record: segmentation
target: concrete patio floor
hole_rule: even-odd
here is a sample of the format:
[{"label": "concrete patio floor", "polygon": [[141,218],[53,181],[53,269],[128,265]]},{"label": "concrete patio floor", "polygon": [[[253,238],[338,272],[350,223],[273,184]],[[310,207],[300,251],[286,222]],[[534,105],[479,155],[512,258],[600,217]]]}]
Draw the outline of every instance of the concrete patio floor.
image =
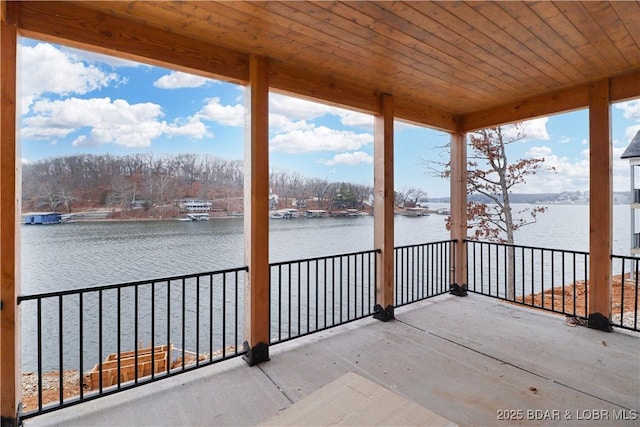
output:
[{"label": "concrete patio floor", "polygon": [[265,422],[286,408],[347,373],[353,372],[459,425],[505,426],[510,425],[640,425],[640,334],[617,330],[609,333],[567,325],[564,317],[509,304],[473,294],[463,298],[446,295],[396,309],[396,320],[385,323],[370,318],[270,347],[271,361],[249,368],[240,357],[144,386],[26,420],[25,426],[181,426],[254,425]]}]

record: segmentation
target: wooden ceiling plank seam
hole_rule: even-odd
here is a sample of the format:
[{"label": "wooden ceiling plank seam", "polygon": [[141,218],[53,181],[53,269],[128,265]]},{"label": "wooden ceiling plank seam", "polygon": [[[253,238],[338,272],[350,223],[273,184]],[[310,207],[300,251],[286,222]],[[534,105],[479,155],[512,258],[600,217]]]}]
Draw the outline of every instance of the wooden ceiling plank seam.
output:
[{"label": "wooden ceiling plank seam", "polygon": [[[459,77],[461,73],[455,73],[453,68],[439,59],[430,56],[414,46],[409,45],[404,41],[400,41],[390,35],[397,33],[394,28],[387,26],[383,37],[380,32],[373,31],[367,26],[357,22],[355,18],[351,19],[330,9],[330,15],[340,17],[341,21],[335,24],[340,27],[345,26],[350,28],[351,33],[365,44],[375,43],[386,52],[384,56],[389,57],[393,62],[399,54],[403,58],[402,62],[418,71],[423,72],[445,83],[447,91],[454,89],[468,80]],[[476,88],[478,95],[485,94],[489,91],[495,91],[497,87],[484,82]],[[312,6],[322,8],[330,3],[316,2]],[[443,80],[443,75],[449,76],[449,80]],[[311,5],[311,2],[305,2],[305,5]],[[342,3],[331,3],[333,5],[338,5]],[[370,7],[375,7],[373,2]],[[380,22],[378,24],[387,25]],[[431,69],[435,71],[425,71]],[[442,92],[443,97],[446,92]]]},{"label": "wooden ceiling plank seam", "polygon": [[[625,25],[620,25],[621,20],[611,3],[597,3],[585,2],[584,6],[593,19],[600,27],[603,33],[607,34],[609,39],[626,62],[629,67],[637,66],[639,64],[632,64],[627,59],[637,52],[637,44]],[[628,4],[635,5],[637,10],[640,10],[640,3],[636,2],[627,2]],[[636,26],[640,28],[640,17],[636,12]],[[609,31],[604,29],[610,29]]]},{"label": "wooden ceiling plank seam", "polygon": [[[612,2],[612,6],[618,15],[618,19],[622,22],[626,29],[629,33],[635,44],[635,52],[640,51],[640,3],[632,2]],[[635,7],[635,9],[631,9],[631,7]]]},{"label": "wooden ceiling plank seam", "polygon": [[506,2],[499,2],[498,5],[502,8],[507,11],[532,33],[537,35],[541,41],[545,43],[548,48],[553,50],[569,64],[573,66],[574,70],[582,76],[581,80],[589,79],[589,75],[597,74],[597,69],[589,62],[585,62],[584,58],[561,36],[555,32],[555,29],[531,8],[529,2],[524,3]]},{"label": "wooden ceiling plank seam", "polygon": [[[397,91],[392,90],[398,79],[394,77],[396,64],[402,64],[401,68],[406,74],[411,75],[419,79],[437,79],[441,81],[441,84],[437,86],[431,86],[427,89],[434,93],[440,93],[440,96],[446,96],[447,90],[455,86],[452,83],[442,79],[439,74],[422,69],[414,66],[415,60],[405,56],[402,61],[390,61],[391,65],[387,72],[377,75],[371,83],[380,86],[381,92],[390,92],[397,93]],[[268,7],[273,11],[280,14],[280,16],[297,17],[299,25],[304,26],[304,21],[311,19],[316,20],[318,24],[323,21],[313,15],[309,15],[303,10],[295,9],[295,12],[288,12],[287,9],[293,9],[292,4],[285,2],[269,2]],[[324,29],[332,33],[331,36],[326,36],[321,30],[312,30],[321,33],[321,37],[335,37],[337,33],[345,32],[338,26],[328,22]],[[378,64],[383,63],[381,55],[375,55],[371,60]],[[353,34],[342,34],[346,38],[352,38]],[[275,10],[276,5],[286,8],[281,9]],[[303,3],[294,2],[297,7]],[[383,86],[378,82],[386,82]],[[304,5],[310,5],[310,3],[304,2]],[[305,17],[298,17],[303,13]]]},{"label": "wooden ceiling plank seam", "polygon": [[[365,63],[364,58],[359,61],[354,60],[354,53],[345,51],[344,58],[353,64],[354,74],[358,74],[355,71],[358,68],[362,69],[362,64]],[[253,13],[261,15],[270,17],[273,22],[279,21],[279,18],[272,15],[276,12],[266,12],[261,10],[257,10],[252,12]],[[327,72],[331,74],[335,74],[335,71],[328,68],[327,67],[315,66],[314,69],[323,69]],[[316,53],[318,57],[325,58],[328,56],[324,51]],[[382,80],[386,77],[389,82],[387,85],[391,85],[394,80],[390,77],[382,76],[381,79]],[[372,85],[379,84],[378,78],[367,82]],[[275,59],[289,60],[290,61],[297,58],[279,58],[275,55]],[[302,28],[304,25],[296,23],[295,26]],[[305,46],[304,42],[300,42],[299,45],[301,46]],[[399,75],[402,76],[405,72],[400,72]],[[311,36],[304,35],[303,37],[309,38]],[[419,78],[425,78],[424,74]],[[232,5],[236,5],[238,3],[231,3]],[[312,68],[310,65],[305,68]],[[393,75],[395,73],[389,73],[389,75]],[[323,63],[327,63],[326,59]],[[305,39],[301,37],[302,41]],[[269,56],[274,57],[273,54]],[[308,50],[308,47],[305,49]],[[246,8],[245,11],[246,14]]]},{"label": "wooden ceiling plank seam", "polygon": [[[447,36],[455,38],[457,42],[465,47],[476,49],[476,45],[469,42],[466,38],[427,15],[424,10],[418,10],[412,6],[416,3],[396,2],[376,2],[376,6],[390,14],[410,24],[412,32],[408,33],[420,42],[419,35],[414,32],[426,30],[434,36],[433,47],[441,51],[448,52],[461,63],[466,65],[466,67],[481,70],[485,76],[489,75],[493,79],[503,82],[513,90],[521,89],[522,83],[521,79],[517,79],[503,70],[513,67],[507,61],[500,64],[493,64],[471,55],[462,47],[447,41]],[[348,4],[353,7],[354,2]]]},{"label": "wooden ceiling plank seam", "polygon": [[[423,47],[420,40],[413,34],[396,30],[393,22],[387,23],[388,19],[377,19],[372,15],[366,14],[380,3],[372,3],[370,7],[360,8],[361,2],[337,2],[333,3],[325,2],[316,2],[322,7],[341,16],[349,22],[348,16],[352,15],[352,22],[357,22],[364,28],[374,34],[384,33],[394,44],[389,43],[388,48],[392,49],[396,48],[407,56],[418,56],[424,66],[429,66],[441,73],[456,78],[457,81],[451,83],[458,86],[463,75],[473,78],[480,82],[477,88],[481,88],[480,96],[496,90],[503,90],[508,87],[514,89],[501,80],[485,74],[473,73],[473,68],[463,67],[464,63],[450,54],[432,46]],[[412,24],[403,20],[407,25]],[[408,41],[407,37],[415,42]],[[351,15],[348,11],[352,11]]]},{"label": "wooden ceiling plank seam", "polygon": [[[551,29],[543,22],[539,21],[538,17],[530,10],[525,2],[518,4],[520,6],[514,8],[515,4],[510,2],[495,2],[494,7],[500,9],[509,22],[505,26],[510,34],[515,37],[520,33],[525,35],[526,41],[526,45],[542,60],[547,62],[559,72],[565,76],[568,82],[581,81],[589,78],[584,72],[581,67],[582,63],[574,52],[562,40],[554,39],[553,41],[548,37],[547,32]],[[575,65],[575,61],[570,61],[565,58],[566,52],[573,52],[575,58],[580,65]],[[531,24],[538,24],[537,28]]]},{"label": "wooden ceiling plank seam", "polygon": [[[434,13],[438,11],[438,19],[443,20],[444,24],[451,28],[460,28],[457,32],[471,42],[476,48],[476,55],[489,63],[494,60],[497,64],[509,63],[510,73],[516,78],[520,79],[522,85],[526,84],[534,90],[539,90],[543,87],[548,87],[553,84],[553,80],[548,77],[498,41],[481,31],[474,31],[474,27],[468,23],[477,20],[485,24],[496,26],[463,2],[442,2],[435,5],[440,9],[434,9]],[[424,2],[410,3],[413,8],[424,8]],[[504,70],[508,68],[501,66]]]},{"label": "wooden ceiling plank seam", "polygon": [[[383,34],[396,44],[384,46],[392,50],[401,45],[407,56],[417,55],[425,65],[431,63],[433,68],[447,75],[467,76],[463,81],[471,79],[481,80],[481,87],[486,91],[503,90],[507,88],[515,89],[502,80],[492,77],[483,80],[483,75],[479,73],[474,73],[474,69],[452,54],[432,45],[423,47],[425,40],[420,39],[416,32],[407,30],[408,25],[416,28],[412,23],[392,14],[380,7],[380,3],[371,3],[364,7],[362,2],[316,2],[317,5],[343,17],[348,22],[354,22],[373,34]],[[375,13],[374,9],[378,9],[382,13]],[[403,29],[397,28],[401,22]],[[438,38],[433,33],[431,37]],[[425,32],[421,30],[421,35]]]},{"label": "wooden ceiling plank seam", "polygon": [[[542,77],[550,82],[555,82],[561,84],[569,84],[569,79],[565,77],[563,80],[558,79],[558,69],[532,49],[525,43],[513,36],[512,32],[507,31],[504,27],[504,22],[500,21],[494,14],[501,14],[503,19],[507,20],[512,17],[505,13],[492,2],[465,2],[459,7],[472,9],[477,15],[474,19],[474,22],[479,22],[478,29],[497,44],[502,46],[509,50],[511,57],[517,57],[524,61]],[[520,24],[516,21],[516,25],[521,28]]]},{"label": "wooden ceiling plank seam", "polygon": [[[271,30],[280,30],[273,36],[266,34],[259,36],[252,33],[259,23],[264,21],[264,17],[256,17],[236,10],[233,6],[237,2],[201,2],[194,13],[202,13],[215,28],[215,31],[207,32],[207,36],[215,39],[216,43],[225,44],[233,49],[244,49],[248,53],[254,53],[276,59],[286,59],[269,48],[275,44],[264,43],[265,40],[273,39],[276,34],[280,36],[281,43],[286,45],[296,55],[302,53],[305,48],[319,51],[317,45],[319,41],[306,38],[301,34],[285,27],[269,23]],[[164,7],[171,8],[170,3]],[[296,40],[303,40],[302,44]],[[214,19],[210,16],[219,16]]]},{"label": "wooden ceiling plank seam", "polygon": [[603,64],[601,55],[592,49],[589,41],[562,12],[554,1],[544,1],[542,2],[531,2],[527,4],[535,13],[553,29],[553,31],[575,50],[583,59],[586,62],[598,71],[593,75],[604,76],[608,68],[608,64]]},{"label": "wooden ceiling plank seam", "polygon": [[138,25],[115,16],[108,16],[94,10],[84,8],[75,4],[62,2],[21,2],[19,19],[19,30],[21,35],[82,48],[88,50],[163,67],[169,64],[175,69],[214,79],[221,79],[234,83],[244,83],[248,78],[248,56],[176,34],[171,35],[165,31],[150,27]]},{"label": "wooden ceiling plank seam", "polygon": [[458,16],[451,10],[451,6],[447,3],[411,2],[408,6],[453,32],[458,37],[458,44],[462,46],[464,50],[470,52],[482,62],[490,65],[494,69],[493,74],[500,77],[507,75],[519,84],[519,90],[525,94],[532,94],[541,87],[546,87],[549,81],[542,81],[539,76],[529,71],[519,58],[509,58],[509,52],[501,46],[496,46],[494,42],[482,34],[473,33],[473,26]]},{"label": "wooden ceiling plank seam", "polygon": [[[232,17],[235,21],[231,21],[230,25],[234,26],[238,23],[241,23],[247,20],[253,19],[252,15],[249,15],[244,11],[231,8],[220,14],[225,16],[225,20],[228,20]],[[267,56],[274,60],[278,61],[282,60],[291,62],[290,58],[287,57],[283,58],[274,57],[274,53],[269,51],[260,51],[260,54]],[[313,47],[309,48],[304,41],[300,43],[295,44],[307,50],[314,49]],[[264,12],[260,10],[254,12],[259,16],[265,16]],[[308,72],[310,71],[310,67],[299,66],[301,70],[304,69]],[[296,34],[296,40],[307,36]],[[293,31],[283,27],[282,31]],[[217,2],[216,7],[220,5]],[[235,6],[235,3],[231,4]],[[221,9],[217,9],[218,12]],[[268,16],[270,19],[271,15]]]},{"label": "wooden ceiling plank seam", "polygon": [[618,50],[615,45],[594,19],[582,2],[558,2],[560,9],[569,19],[573,24],[577,30],[581,32],[588,41],[594,52],[598,53],[603,61],[608,65],[605,75],[611,74],[613,72],[622,70],[629,65],[627,61],[624,57]]}]

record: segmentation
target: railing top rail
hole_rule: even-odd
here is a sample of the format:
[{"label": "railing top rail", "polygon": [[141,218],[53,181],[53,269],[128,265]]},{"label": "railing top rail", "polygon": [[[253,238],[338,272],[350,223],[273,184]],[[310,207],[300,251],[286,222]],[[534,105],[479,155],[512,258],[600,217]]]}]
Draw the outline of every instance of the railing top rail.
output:
[{"label": "railing top rail", "polygon": [[122,283],[103,285],[49,292],[27,295],[20,295],[17,299],[18,304],[23,301],[60,296],[114,289],[160,282],[168,282],[178,280],[189,279],[204,276],[208,276],[232,273],[243,271],[248,271],[248,266],[212,271],[208,272],[194,273],[189,274],[133,281]]},{"label": "railing top rail", "polygon": [[635,261],[640,261],[640,258],[636,256],[630,255],[618,255],[612,254],[611,257],[613,259],[619,259]]},{"label": "railing top rail", "polygon": [[313,257],[301,259],[284,261],[269,263],[270,267],[275,267],[283,265],[301,263],[313,261],[318,261],[327,259],[338,258],[357,255],[361,255],[375,253],[381,253],[381,249],[374,249],[370,250],[362,251],[355,252],[345,253],[334,255],[329,255],[318,257]]},{"label": "railing top rail", "polygon": [[398,246],[395,246],[394,249],[403,249],[407,248],[423,246],[440,244],[451,243],[457,243],[457,239],[448,239],[450,240],[445,240],[439,241],[429,242],[414,244]]},{"label": "railing top rail", "polygon": [[484,241],[469,239],[464,239],[464,243],[470,243],[484,245],[491,245],[508,247],[528,249],[546,251],[560,252],[564,252],[576,254],[581,255],[589,255],[589,252],[585,251],[581,251],[562,249],[556,248],[542,247],[523,245],[515,244],[511,244],[496,242],[492,242]]}]

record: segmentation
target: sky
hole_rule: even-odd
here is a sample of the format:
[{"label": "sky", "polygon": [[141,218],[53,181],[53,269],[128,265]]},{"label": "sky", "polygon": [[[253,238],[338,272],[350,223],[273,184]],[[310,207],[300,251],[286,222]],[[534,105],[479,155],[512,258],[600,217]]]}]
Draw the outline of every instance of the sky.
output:
[{"label": "sky", "polygon": [[[230,160],[242,160],[244,153],[244,102],[243,87],[170,70],[29,39],[20,38],[18,54],[19,139],[22,162],[27,163],[47,158],[80,154],[101,154],[124,155],[147,153],[159,156],[183,153],[204,154]],[[296,172],[306,177],[373,186],[373,116],[272,93],[269,102],[270,169]],[[525,123],[527,139],[510,145],[508,155],[512,160],[545,157],[545,165],[555,167],[555,173],[542,173],[529,177],[527,184],[513,188],[518,193],[538,193],[588,190],[589,176],[588,111],[580,111],[536,119]],[[420,189],[432,198],[449,196],[449,182],[434,175],[426,165],[430,162],[447,162],[449,154],[446,145],[450,138],[447,133],[396,121],[394,140],[395,190]],[[640,127],[640,99],[612,105],[612,118],[614,191],[629,191],[629,165],[620,156]]]}]

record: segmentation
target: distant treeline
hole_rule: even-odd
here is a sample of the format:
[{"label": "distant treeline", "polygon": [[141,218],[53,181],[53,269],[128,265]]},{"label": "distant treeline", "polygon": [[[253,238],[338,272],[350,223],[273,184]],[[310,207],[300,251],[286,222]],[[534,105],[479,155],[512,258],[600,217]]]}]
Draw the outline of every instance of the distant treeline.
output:
[{"label": "distant treeline", "polygon": [[[587,203],[589,200],[589,192],[577,190],[575,191],[568,191],[556,193],[510,193],[509,198],[512,203],[526,203],[530,204],[547,203]],[[629,192],[614,192],[614,203],[628,203]],[[490,199],[481,195],[474,194],[468,196],[468,200],[477,203],[493,203]],[[436,198],[431,199],[432,202],[450,203],[450,198],[446,197]]]},{"label": "distant treeline", "polygon": [[[117,208],[121,211],[135,207],[149,209],[171,205],[175,200],[189,198],[212,200],[242,199],[243,193],[243,162],[239,160],[227,160],[207,155],[185,154],[166,156],[156,156],[152,154],[137,154],[124,156],[100,155],[77,155],[45,159],[22,165],[22,186],[23,210],[45,210],[69,212],[90,208]],[[369,199],[373,189],[367,185],[328,181],[324,179],[305,177],[295,172],[274,170],[270,174],[270,188],[283,206],[289,206],[293,198],[314,200],[317,205],[329,208],[333,206],[348,207],[363,203]],[[223,209],[229,203],[220,202]]]}]

